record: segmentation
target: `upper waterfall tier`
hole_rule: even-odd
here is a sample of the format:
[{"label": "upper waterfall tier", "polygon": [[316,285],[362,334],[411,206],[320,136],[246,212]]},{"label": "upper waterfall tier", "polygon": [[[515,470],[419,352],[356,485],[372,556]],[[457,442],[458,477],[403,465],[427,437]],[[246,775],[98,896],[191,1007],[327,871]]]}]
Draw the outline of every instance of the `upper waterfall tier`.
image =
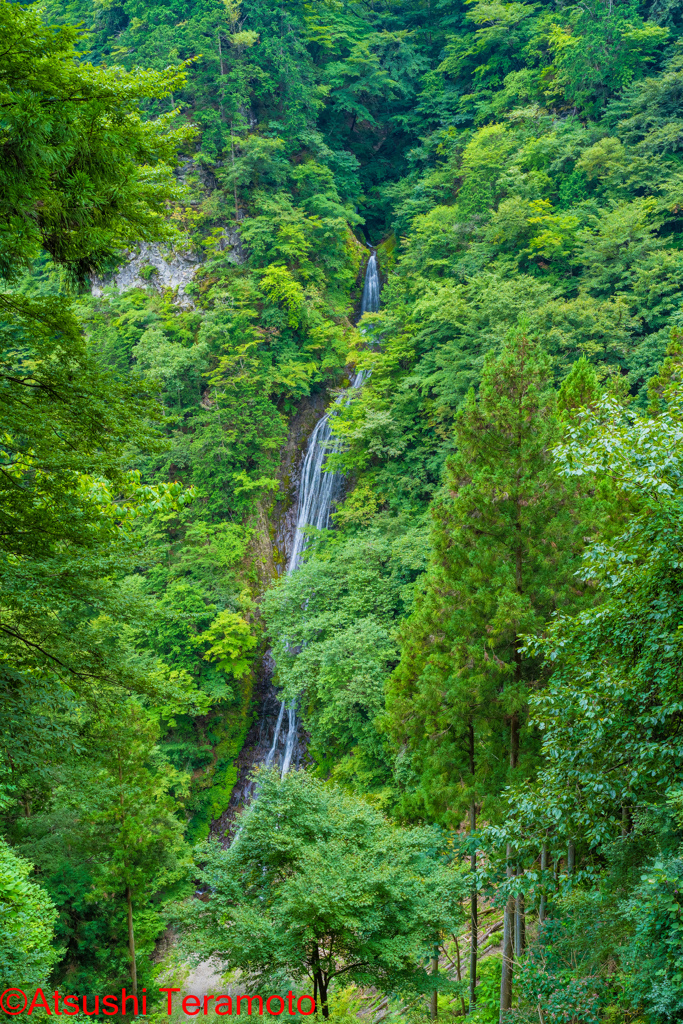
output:
[{"label": "upper waterfall tier", "polygon": [[380,281],[378,264],[376,251],[373,250],[367,264],[364,286],[361,305],[361,315],[367,312],[377,312],[380,307]]}]

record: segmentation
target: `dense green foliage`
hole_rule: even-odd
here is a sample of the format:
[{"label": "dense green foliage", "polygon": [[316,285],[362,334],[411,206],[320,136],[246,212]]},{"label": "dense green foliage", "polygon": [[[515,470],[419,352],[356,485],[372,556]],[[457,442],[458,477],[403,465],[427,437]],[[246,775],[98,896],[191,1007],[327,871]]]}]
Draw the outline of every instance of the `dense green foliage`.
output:
[{"label": "dense green foliage", "polygon": [[0,980],[4,988],[16,985],[18,978],[28,984],[41,982],[61,953],[53,944],[53,929],[56,912],[45,890],[27,877],[32,866],[14,853],[3,840],[0,846],[2,890],[0,894],[3,929],[0,941]]},{"label": "dense green foliage", "polygon": [[[0,381],[2,404],[0,547],[0,974],[9,983],[47,981],[89,993],[153,975],[150,954],[173,913],[186,923],[189,950],[219,957],[261,990],[284,991],[309,979],[333,1008],[350,981],[407,1001],[436,986],[440,1012],[467,1011],[460,960],[466,896],[528,924],[528,951],[515,950],[512,1020],[663,1023],[681,1016],[681,587],[681,169],[682,19],[677,3],[526,4],[479,0],[277,3],[271,0],[50,0],[42,7],[0,3],[5,48],[0,56]],[[246,736],[259,715],[254,684],[267,648],[276,660],[275,684],[303,717],[311,769],[279,780],[265,772],[231,849],[201,843],[228,806]],[[372,372],[333,419],[347,492],[296,573],[283,575],[295,472],[307,429],[356,367]],[[495,956],[479,962],[476,1022],[495,1021],[511,1000]],[[356,326],[368,241],[376,244],[383,280],[382,309]],[[448,970],[431,979],[425,967],[439,945]],[[202,871],[209,902],[190,898]]]},{"label": "dense green foliage", "polygon": [[375,722],[384,707],[384,683],[399,654],[396,627],[412,605],[413,580],[423,571],[426,545],[423,527],[386,516],[376,516],[372,528],[345,539],[332,537],[327,548],[321,549],[292,576],[284,578],[265,595],[261,606],[275,640],[273,654],[278,666],[278,678],[288,699],[303,698],[311,738],[309,748],[322,775],[332,770],[337,777],[357,778],[356,787],[366,792],[381,789],[387,782],[390,754]]},{"label": "dense green foliage", "polygon": [[243,971],[256,992],[277,992],[285,979],[313,983],[314,996],[327,1017],[327,991],[333,980],[380,985],[383,990],[426,990],[429,980],[421,965],[433,946],[435,932],[454,929],[459,916],[463,882],[439,854],[439,835],[429,828],[401,829],[360,799],[312,778],[305,772],[291,772],[280,781],[277,771],[265,770],[257,775],[259,796],[243,819],[239,835],[228,851],[215,847],[208,849],[202,879],[211,894],[208,904],[193,904],[192,950],[196,960],[216,954]]}]

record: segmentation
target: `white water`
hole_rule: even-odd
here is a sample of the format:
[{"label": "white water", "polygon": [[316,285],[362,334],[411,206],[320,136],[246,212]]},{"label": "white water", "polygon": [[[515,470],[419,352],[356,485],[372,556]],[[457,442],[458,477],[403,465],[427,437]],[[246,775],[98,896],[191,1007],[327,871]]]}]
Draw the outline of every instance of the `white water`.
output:
[{"label": "white water", "polygon": [[[341,443],[339,439],[332,440],[331,417],[336,413],[333,405],[319,420],[310,436],[303,462],[299,487],[297,520],[292,547],[287,566],[287,574],[295,571],[301,562],[306,543],[305,528],[312,527],[321,530],[329,527],[330,515],[333,504],[341,495],[343,480],[342,473],[325,473],[323,469],[328,452],[339,452]],[[372,251],[367,265],[361,307],[361,314],[378,311],[380,303],[380,282],[376,252]],[[288,720],[285,748],[281,770],[282,778],[289,771],[297,738],[298,726],[296,709],[293,705],[287,708]],[[285,705],[282,701],[272,744],[265,761],[266,767],[272,764],[280,737],[284,717]],[[353,390],[360,387],[366,375],[362,370],[355,377],[352,383]]]}]

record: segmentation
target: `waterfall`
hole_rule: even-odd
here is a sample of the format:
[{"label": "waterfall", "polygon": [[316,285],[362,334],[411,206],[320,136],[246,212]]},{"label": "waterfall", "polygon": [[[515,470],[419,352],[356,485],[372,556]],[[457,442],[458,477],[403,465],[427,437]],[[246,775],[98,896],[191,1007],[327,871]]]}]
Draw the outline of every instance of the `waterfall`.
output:
[{"label": "waterfall", "polygon": [[[329,527],[330,514],[333,503],[341,496],[343,476],[340,472],[324,473],[323,468],[328,452],[339,452],[341,443],[339,439],[332,440],[331,418],[335,413],[334,405],[319,420],[310,436],[303,462],[299,487],[297,520],[292,547],[287,566],[287,574],[295,571],[300,564],[306,544],[305,528],[312,527],[321,530]],[[288,715],[287,731],[281,773],[282,777],[289,771],[297,738],[298,722],[295,706],[287,707],[282,701],[280,708],[273,741],[265,761],[266,766],[270,766],[274,759],[282,728],[285,709]],[[361,314],[378,311],[380,304],[380,279],[376,251],[372,250],[366,270],[361,306]],[[355,377],[352,383],[353,390],[359,388],[367,375],[362,370]]]},{"label": "waterfall", "polygon": [[373,250],[369,259],[366,272],[361,307],[361,316],[367,312],[377,312],[380,307],[380,281],[376,251]]}]

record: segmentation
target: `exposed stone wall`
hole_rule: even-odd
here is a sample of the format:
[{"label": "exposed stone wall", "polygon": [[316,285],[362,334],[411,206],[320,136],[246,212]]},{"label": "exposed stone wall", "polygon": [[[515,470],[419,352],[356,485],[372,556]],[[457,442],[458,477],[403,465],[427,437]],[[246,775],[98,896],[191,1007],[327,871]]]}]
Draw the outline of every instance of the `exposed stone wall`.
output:
[{"label": "exposed stone wall", "polygon": [[[96,297],[101,296],[103,288],[114,285],[120,293],[136,288],[150,288],[159,293],[166,291],[175,292],[175,303],[184,308],[194,308],[193,300],[185,291],[192,281],[202,260],[201,255],[188,250],[170,250],[166,247],[151,243],[143,243],[136,252],[130,252],[126,261],[112,274],[102,278],[92,276],[91,281],[91,292]],[[191,159],[182,162],[176,172],[178,179],[185,184],[188,175],[196,175],[200,184],[200,190],[207,194],[219,187],[213,170]],[[237,265],[245,264],[246,258],[238,228],[234,225],[224,227],[217,246],[225,255],[227,260]],[[238,216],[243,215],[243,211],[238,211]],[[220,161],[214,166],[222,166]]]},{"label": "exposed stone wall", "polygon": [[176,292],[177,305],[190,308],[194,305],[192,300],[185,292],[186,287],[190,284],[194,277],[201,260],[199,256],[191,252],[166,252],[157,244],[143,243],[137,253],[133,255],[112,275],[102,278],[93,277],[91,290],[94,297],[99,297],[105,287],[114,285],[120,293],[136,288],[151,288],[160,293],[167,289]]}]

